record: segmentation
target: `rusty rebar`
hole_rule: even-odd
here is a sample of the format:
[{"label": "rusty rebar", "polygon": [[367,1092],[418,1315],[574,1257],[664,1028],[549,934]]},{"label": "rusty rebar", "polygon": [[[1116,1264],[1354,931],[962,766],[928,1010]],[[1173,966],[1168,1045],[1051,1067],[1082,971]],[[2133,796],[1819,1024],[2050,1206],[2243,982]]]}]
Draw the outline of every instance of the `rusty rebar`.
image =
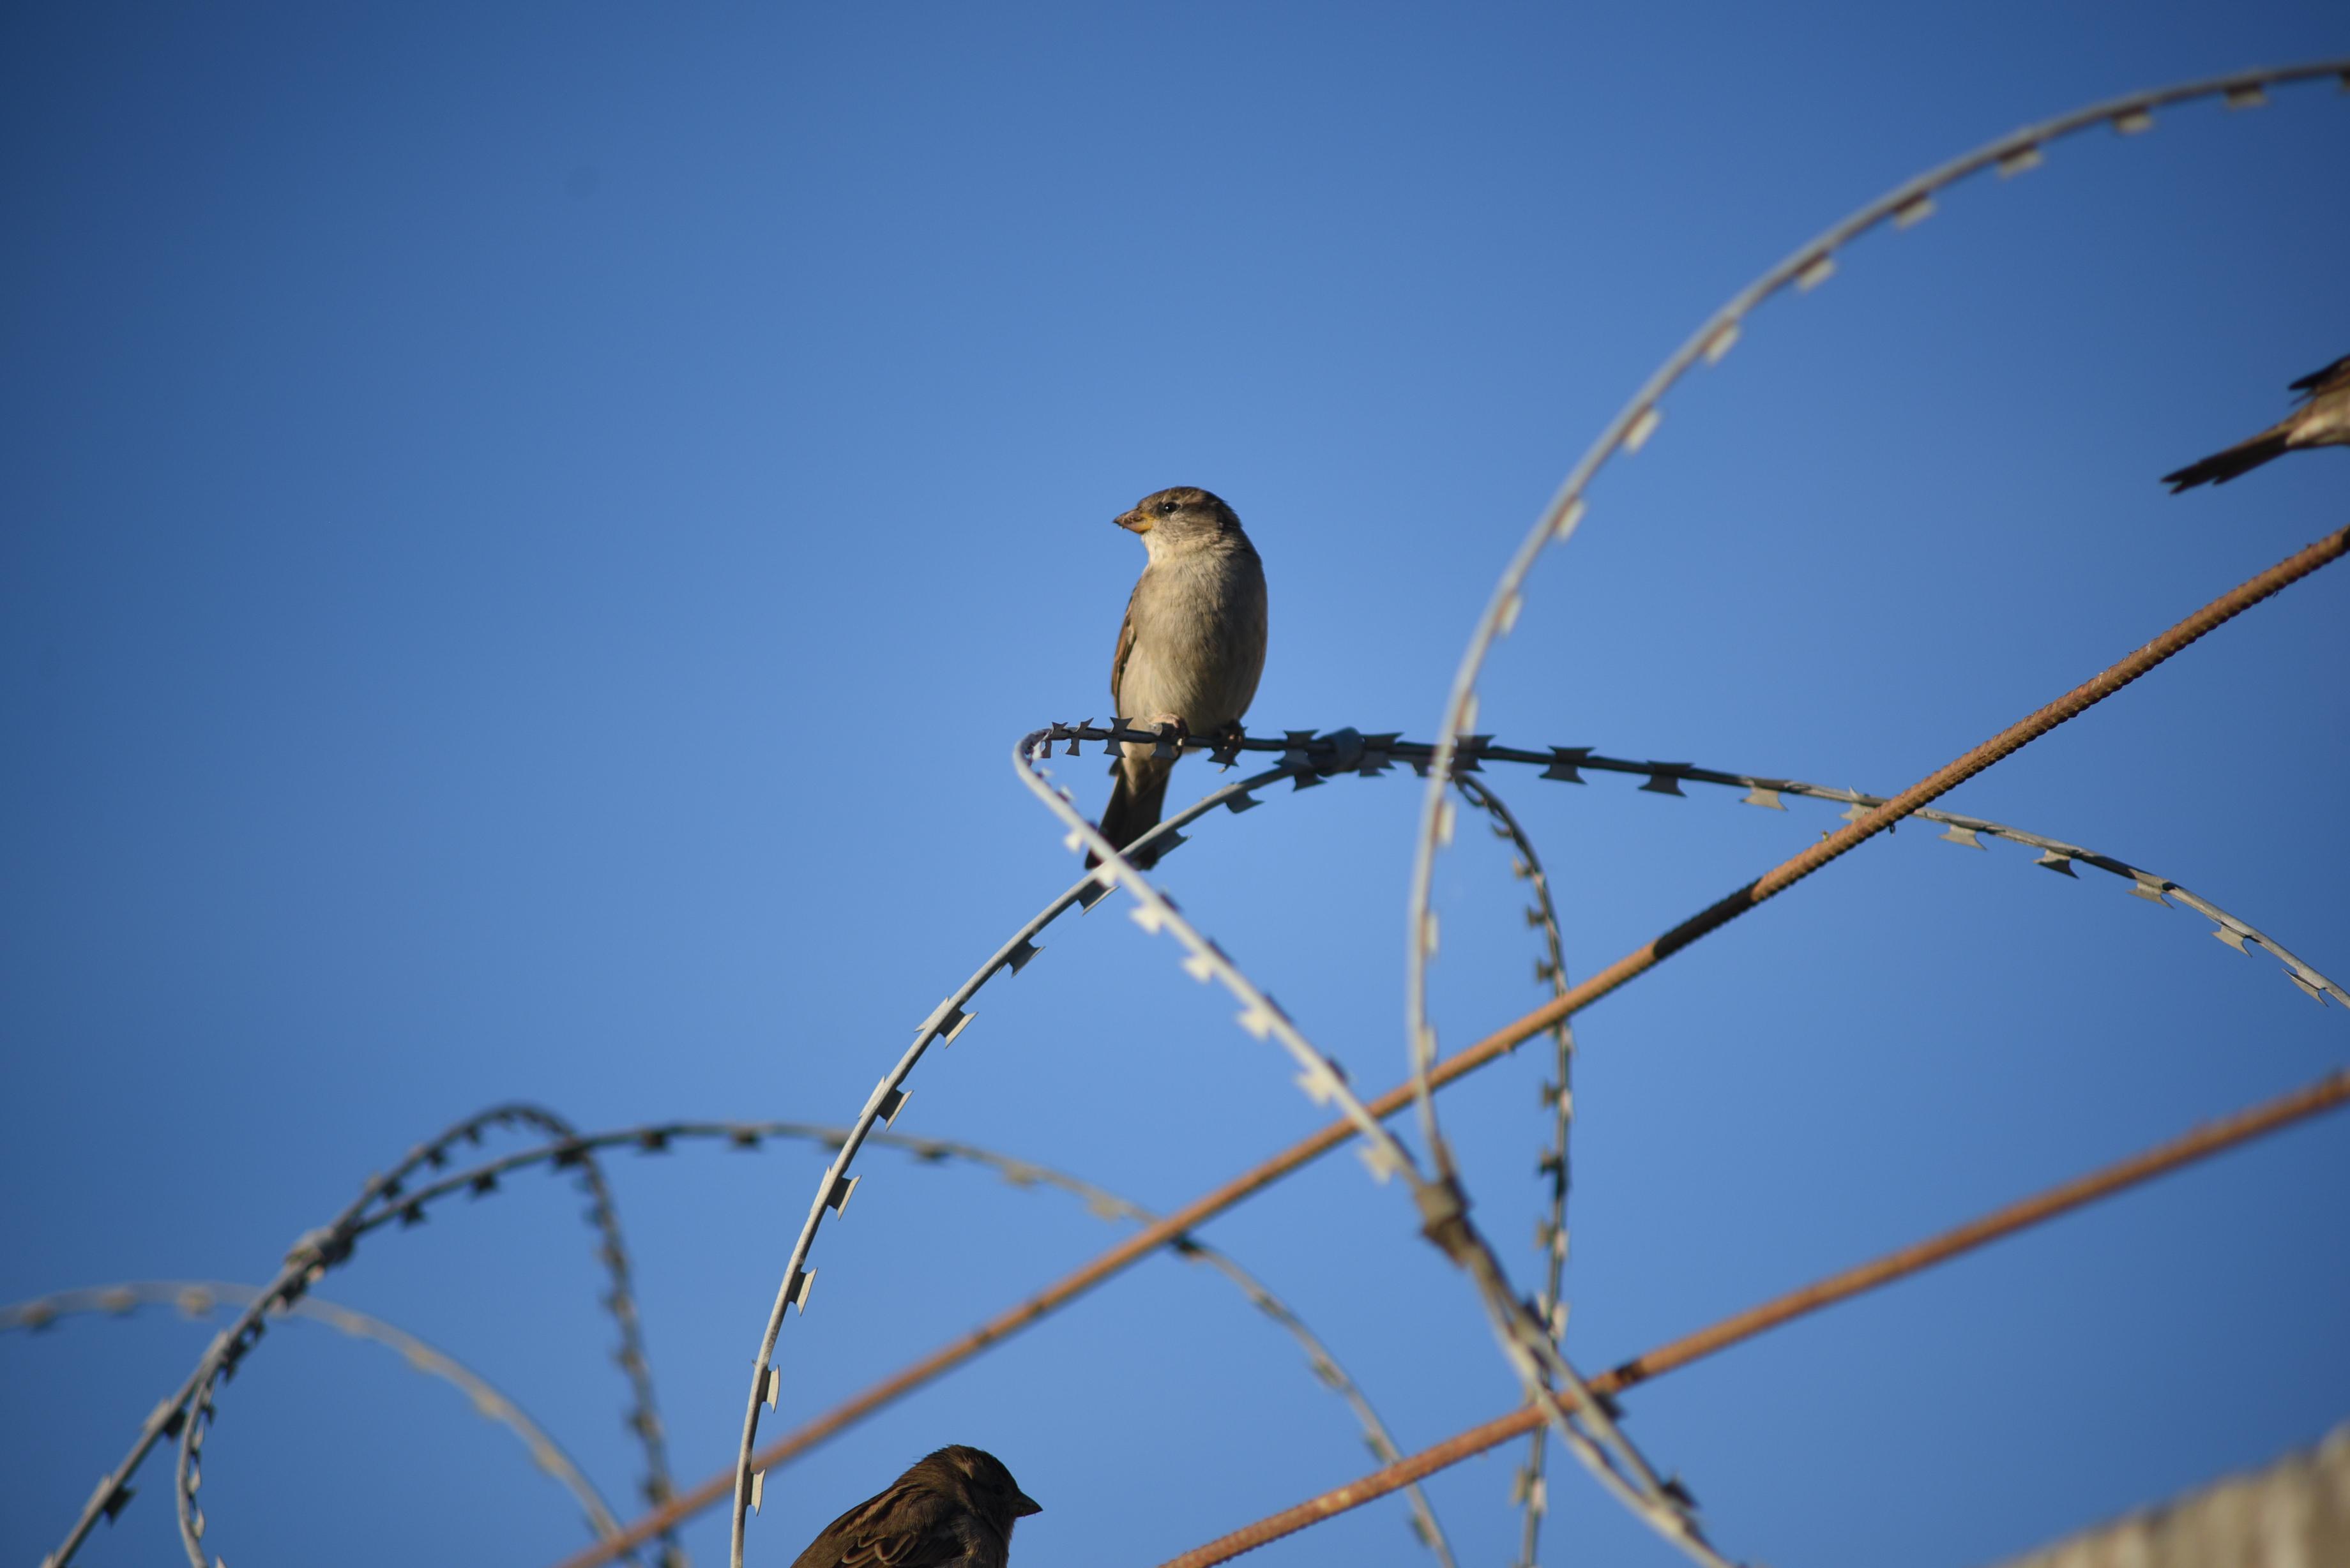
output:
[{"label": "rusty rebar", "polygon": [[[1589,1380],[1595,1394],[1611,1395],[1683,1366],[1796,1318],[1909,1275],[1985,1244],[2350,1101],[2350,1070],[2342,1070],[2285,1096],[2197,1128],[2176,1139],[2014,1203],[1948,1231],[1791,1292],[1631,1359]],[[1544,1426],[1546,1414],[1534,1405],[1481,1424],[1394,1464],[1308,1500],[1168,1561],[1160,1568],[1208,1568],[1356,1507]]]},{"label": "rusty rebar", "polygon": [[[1719,900],[1474,1045],[1437,1064],[1428,1075],[1432,1086],[1451,1082],[1606,996],[1659,962],[1763,902],[2126,685],[2225,622],[2350,550],[2350,528],[2320,539],[2202,607],[2124,659],[1758,878]],[[1409,1089],[1371,1107],[1384,1115],[1388,1100],[1409,1103]]]}]

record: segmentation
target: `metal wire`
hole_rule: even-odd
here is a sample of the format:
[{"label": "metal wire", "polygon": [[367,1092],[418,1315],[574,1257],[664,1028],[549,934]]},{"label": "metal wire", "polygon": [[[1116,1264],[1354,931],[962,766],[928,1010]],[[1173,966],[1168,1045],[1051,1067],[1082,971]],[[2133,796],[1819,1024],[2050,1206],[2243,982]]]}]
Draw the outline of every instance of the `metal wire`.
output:
[{"label": "metal wire", "polygon": [[[851,1129],[837,1126],[781,1122],[668,1121],[588,1134],[569,1132],[553,1143],[515,1150],[410,1191],[395,1188],[392,1203],[356,1224],[351,1239],[384,1226],[419,1224],[431,1205],[463,1191],[479,1198],[499,1191],[504,1176],[539,1165],[561,1169],[583,1167],[598,1151],[627,1147],[657,1154],[683,1140],[754,1149],[771,1137],[841,1147]],[[276,1311],[316,1319],[398,1349],[413,1366],[458,1384],[483,1413],[512,1426],[544,1468],[577,1496],[599,1541],[584,1561],[600,1563],[634,1555],[635,1547],[657,1535],[672,1541],[676,1525],[699,1508],[657,1508],[653,1518],[624,1530],[576,1465],[511,1401],[452,1358],[390,1325],[306,1295]],[[1167,1249],[1228,1279],[1251,1304],[1293,1336],[1305,1352],[1308,1369],[1352,1409],[1375,1456],[1390,1460],[1401,1451],[1364,1390],[1300,1314],[1229,1254],[1190,1238],[1177,1237]],[[1016,1188],[1049,1188],[1076,1197],[1097,1218],[1147,1224],[1158,1218],[1142,1206],[1058,1169],[963,1142],[875,1131],[868,1139],[927,1162],[959,1161],[992,1169]],[[151,1282],[56,1294],[0,1310],[0,1327],[38,1329],[68,1312],[125,1312],[144,1301],[169,1301],[195,1315],[219,1301],[258,1303],[267,1293],[248,1285]],[[1448,1542],[1427,1499],[1414,1488],[1409,1499],[1415,1533],[1447,1568],[1454,1568]]]},{"label": "metal wire", "polygon": [[[1571,1024],[1563,1020],[1552,1029],[1555,1079],[1541,1085],[1541,1102],[1550,1115],[1550,1143],[1541,1151],[1536,1168],[1546,1189],[1547,1210],[1536,1230],[1534,1244],[1544,1259],[1544,1279],[1535,1309],[1553,1343],[1563,1350],[1568,1311],[1562,1286],[1570,1244],[1565,1213],[1569,1193],[1575,1042]],[[1513,846],[1513,875],[1528,882],[1535,902],[1524,911],[1527,923],[1541,930],[1546,953],[1534,968],[1537,983],[1547,983],[1555,997],[1566,989],[1564,943],[1546,875],[1529,836],[1500,797],[1479,777],[1463,774],[1454,781],[1460,794],[1492,817],[1493,834]],[[1518,1568],[1535,1568],[1542,1521],[1547,1508],[1546,1450],[1549,1428],[1538,1425],[1530,1435],[1525,1463],[1512,1476],[1511,1497],[1523,1511]]]},{"label": "metal wire", "polygon": [[[1699,1536],[1687,1498],[1661,1481],[1614,1427],[1600,1386],[1585,1386],[1558,1347],[1572,1013],[1911,813],[1947,824],[1946,838],[1978,845],[1983,833],[2042,849],[2039,864],[2069,875],[2076,861],[2128,878],[2140,898],[2178,901],[2207,916],[2231,947],[2253,941],[2279,956],[2293,983],[2319,1001],[2350,996],[2296,956],[2175,884],[2064,843],[1922,807],[1958,782],[2077,712],[2267,593],[2342,553],[2350,533],[2335,535],[2238,591],[2094,681],[1890,801],[1788,784],[1783,792],[1847,802],[1846,827],[1578,985],[1567,986],[1551,919],[1554,1001],[1458,1056],[1440,1060],[1427,1007],[1425,967],[1437,944],[1430,895],[1433,857],[1451,833],[1451,784],[1477,799],[1462,774],[1498,752],[1475,734],[1476,680],[1492,644],[1518,619],[1526,572],[1544,546],[1573,535],[1591,478],[1617,451],[1636,452],[1655,433],[1663,395],[1700,358],[1719,360],[1754,306],[1789,286],[1807,289],[1828,277],[1844,245],[1888,219],[1904,227],[1930,213],[1935,192],[1989,167],[2009,175],[2036,165],[2046,144],[2102,122],[2127,133],[2147,128],[2153,107],[2217,95],[2238,106],[2264,101],[2263,88],[2327,75],[2350,80],[2350,60],[2240,74],[2110,101],[2009,136],[1907,183],[1807,244],[1732,299],[1644,386],[1577,465],[1509,566],[1474,632],[1420,770],[1428,776],[1411,883],[1407,962],[1408,1085],[1367,1106],[1356,1096],[1336,1062],[1312,1045],[1264,993],[1042,781],[1029,756],[1036,743],[1108,737],[1180,745],[1169,735],[1059,725],[1024,739],[1014,757],[1023,777],[1104,865],[1041,915],[935,1012],[844,1134],[790,1256],[762,1345],[735,1469],[733,1562],[742,1563],[745,1502],[757,1506],[753,1455],[759,1401],[775,1399],[781,1373],[772,1359],[787,1304],[806,1305],[812,1245],[825,1210],[841,1211],[858,1179],[847,1173],[857,1154],[903,1106],[905,1080],[931,1041],[951,1044],[970,1021],[963,1005],[995,972],[1016,971],[1038,950],[1030,938],[1073,904],[1083,909],[1123,884],[1147,932],[1175,934],[1195,979],[1222,983],[1241,1004],[1243,1026],[1290,1052],[1310,1096],[1340,1106],[1342,1121],[1286,1155],[1134,1237],[1112,1259],[1161,1230],[1164,1241],[1340,1142],[1361,1137],[1375,1174],[1402,1176],[1430,1239],[1468,1273],[1534,1403],[1522,1430],[1551,1425],[1616,1495],[1700,1562],[1721,1562]],[[1467,1219],[1468,1202],[1437,1116],[1433,1090],[1544,1029],[1560,1040],[1550,1284],[1538,1313],[1514,1294],[1493,1251]],[[372,1229],[421,1220],[427,1199],[494,1179],[513,1159],[403,1198],[403,1179],[492,1121],[538,1123],[534,1107],[501,1107],[419,1148],[328,1225],[298,1241],[281,1272],[213,1342],[189,1381],[150,1417],[127,1459],[100,1482],[52,1563],[68,1562],[99,1517],[112,1518],[130,1498],[130,1477],[160,1437],[179,1436],[176,1497],[183,1547],[203,1568],[198,1461],[218,1390],[265,1333],[269,1314],[301,1308],[307,1289]],[[566,1134],[544,1154],[559,1167],[577,1164],[591,1198],[636,1404],[629,1418],[647,1451],[647,1497],[670,1496],[665,1454],[616,1215],[586,1140]],[[1283,748],[1284,765],[1211,797],[1154,834],[1161,852],[1180,841],[1173,827],[1218,804],[1245,810],[1250,788],[1288,775],[1303,789],[1326,772],[1313,747],[1385,760],[1399,754],[1396,738],[1303,733],[1226,750]],[[1381,1122],[1408,1100],[1417,1104],[1430,1168],[1425,1174]],[[1496,800],[1490,805],[1532,864],[1532,847]],[[1651,763],[1649,785],[1698,774]],[[1738,778],[1767,805],[1782,786]],[[1532,1563],[1536,1498],[1523,1555]],[[1602,765],[1579,753],[1568,767]],[[1089,1285],[1124,1263],[1095,1271]]]},{"label": "metal wire", "polygon": [[[224,1365],[231,1369],[260,1336],[264,1312],[296,1303],[324,1272],[348,1258],[365,1210],[388,1195],[398,1196],[403,1181],[421,1167],[445,1165],[449,1149],[461,1141],[478,1142],[484,1128],[546,1113],[525,1104],[502,1104],[451,1126],[431,1141],[415,1146],[389,1173],[369,1178],[358,1197],[327,1225],[307,1233],[296,1243],[279,1274],[214,1343],[179,1390],[161,1402],[147,1417],[125,1459],[101,1479],[59,1547],[44,1558],[44,1568],[65,1568],[100,1518],[113,1520],[134,1495],[130,1480],[155,1442],[197,1425],[192,1403]],[[182,1518],[183,1539],[199,1568],[203,1565],[188,1537],[185,1509]],[[184,1505],[187,1496],[183,1480],[176,1490]]]},{"label": "metal wire", "polygon": [[[1338,1064],[1316,1048],[1238,965],[1197,930],[1128,858],[1076,810],[1067,794],[1050,784],[1037,760],[1049,754],[1055,726],[1026,735],[1014,749],[1014,773],[1068,830],[1064,846],[1099,863],[1093,876],[1106,887],[1124,887],[1136,902],[1130,914],[1148,934],[1170,933],[1184,950],[1183,967],[1196,981],[1221,983],[1242,1006],[1237,1020],[1253,1037],[1275,1040],[1300,1066],[1299,1085],[1315,1103],[1336,1103],[1356,1135],[1364,1138],[1373,1177],[1399,1176],[1409,1189],[1427,1239],[1470,1275],[1503,1350],[1527,1390],[1586,1469],[1634,1514],[1693,1560],[1719,1568],[1723,1561],[1703,1537],[1685,1492],[1667,1485],[1617,1428],[1606,1404],[1589,1397],[1579,1376],[1511,1285],[1498,1258],[1471,1222],[1458,1180],[1449,1171],[1431,1181],[1350,1088]],[[1120,732],[1112,740],[1152,741],[1152,733]]]},{"label": "metal wire", "polygon": [[[742,1568],[746,1517],[759,1501],[760,1483],[751,1463],[762,1402],[773,1407],[779,1397],[781,1368],[773,1362],[786,1308],[796,1303],[803,1314],[814,1272],[806,1265],[825,1211],[843,1209],[858,1180],[847,1172],[874,1126],[891,1123],[908,1097],[903,1084],[934,1041],[949,1046],[970,1023],[964,1005],[999,971],[1017,972],[1036,952],[1033,936],[1071,907],[1089,908],[1109,887],[1090,876],[1045,907],[930,1014],[903,1054],[871,1093],[821,1182],[794,1244],[763,1334],[737,1452],[730,1547],[732,1568]],[[1154,845],[1162,855],[1181,841],[1177,828],[1221,803],[1236,811],[1255,804],[1247,792],[1284,774],[1286,766],[1227,786],[1153,828],[1137,846]]]},{"label": "metal wire", "polygon": [[[397,1352],[411,1369],[448,1383],[466,1396],[475,1412],[512,1431],[537,1467],[569,1492],[581,1510],[592,1532],[604,1539],[616,1535],[621,1527],[606,1501],[569,1454],[512,1398],[452,1356],[381,1319],[309,1295],[286,1310],[286,1314],[321,1323],[354,1338],[379,1344]],[[121,1318],[144,1304],[170,1304],[192,1319],[208,1316],[220,1303],[249,1303],[262,1293],[252,1285],[210,1281],[140,1281],[61,1292],[0,1307],[0,1331],[15,1328],[38,1333],[68,1315],[95,1314]],[[639,1560],[632,1547],[619,1552],[633,1563]]]},{"label": "metal wire", "polygon": [[[1891,798],[1871,808],[1807,849],[1576,984],[1561,996],[1425,1072],[1415,1072],[1411,1093],[1417,1100],[1446,1078],[1472,1069],[1563,1018],[1568,1017],[1901,820],[1954,786],[2108,696],[2230,618],[2350,551],[2350,529],[2322,539],[2207,605],[2111,667]],[[2296,959],[2296,976],[2305,972]]]},{"label": "metal wire", "polygon": [[[2216,97],[2238,106],[2264,101],[2266,88],[2328,77],[2350,82],[2350,57],[2275,68],[2251,70],[2106,100],[2005,136],[1908,181],[1827,229],[1739,291],[1659,368],[1617,413],[1575,466],[1510,559],[1476,624],[1448,692],[1419,815],[1407,905],[1404,1034],[1422,1134],[1440,1175],[1452,1170],[1432,1098],[1438,1048],[1427,1002],[1426,972],[1436,929],[1432,900],[1433,867],[1442,836],[1441,819],[1460,744],[1476,740],[1477,681],[1492,644],[1514,628],[1524,607],[1524,581],[1544,548],[1572,537],[1586,513],[1585,493],[1600,469],[1617,452],[1638,452],[1659,427],[1663,396],[1700,361],[1718,362],[1733,345],[1748,315],[1766,299],[1791,287],[1808,291],[1831,275],[1838,254],[1856,239],[1888,222],[1904,228],[1932,213],[1934,194],[1960,180],[1992,168],[2008,176],[2038,165],[2046,145],[2099,124],[2130,134],[2148,129],[2156,107]],[[1602,995],[1627,973],[1599,988]],[[1559,1018],[1572,1011],[1561,999]]]},{"label": "metal wire", "polygon": [[[1804,1315],[1858,1295],[2189,1164],[2350,1103],[2350,1069],[2331,1074],[2302,1090],[2192,1130],[2178,1138],[1992,1212],[1949,1231],[1803,1287],[1627,1361],[1590,1380],[1595,1395],[1614,1395]],[[1170,1560],[1160,1568],[1207,1568],[1384,1495],[1541,1427],[1542,1412],[1526,1407],[1482,1424],[1393,1465],[1263,1519]]]},{"label": "metal wire", "polygon": [[[1336,1122],[1175,1211],[983,1324],[839,1404],[753,1456],[753,1469],[765,1469],[795,1457],[1043,1318],[1274,1182],[1349,1140],[1350,1125]],[[1790,779],[1611,755],[1588,747],[1513,748],[1481,737],[1479,745],[1460,751],[1456,765],[1462,779],[1474,779],[1484,761],[1540,767],[1545,779],[1580,784],[1585,772],[1643,777],[1642,792],[1678,796],[1681,782],[1742,789],[1750,805],[1783,809],[1776,797],[1786,794],[1871,808],[1885,798]],[[2278,955],[2303,991],[2341,998],[2342,988],[2261,929],[2161,875],[2097,851],[1988,819],[1922,806],[1913,815],[1950,828],[1941,836],[1965,845],[1959,829],[2043,851],[2043,866],[2051,855],[2126,879],[2140,898],[2175,898],[2213,921],[2215,936],[2243,951],[2248,942]],[[1347,772],[1375,778],[1399,762],[1425,773],[1436,749],[1430,744],[1342,730],[1326,736],[1295,731],[1284,741],[1251,740],[1227,744],[1235,751],[1283,752],[1286,765],[1213,794],[1170,820],[1170,826],[1184,826],[1243,792],[1294,773],[1300,762],[1319,778]],[[1544,1030],[1537,1028],[1507,1039],[1496,1036],[1439,1064],[1435,1078],[1444,1087]],[[671,1510],[651,1517],[681,1521],[726,1495],[732,1478],[723,1473],[683,1494]],[[1411,1103],[1408,1083],[1371,1103],[1383,1118]],[[1109,730],[1062,725],[1063,739],[1107,742]],[[562,1566],[583,1568],[609,1559],[591,1551]],[[1042,916],[1023,929],[1033,933],[1045,918]],[[1106,890],[1090,877],[1079,887]],[[1208,742],[1191,742],[1186,749],[1208,750]]]},{"label": "metal wire", "polygon": [[[638,1397],[628,1424],[645,1447],[648,1465],[646,1499],[657,1506],[672,1490],[629,1280],[629,1264],[608,1190],[589,1151],[580,1147],[571,1124],[542,1107],[517,1103],[492,1108],[411,1154],[403,1167],[369,1190],[325,1233],[314,1231],[296,1243],[276,1282],[246,1307],[234,1325],[217,1338],[203,1358],[181,1405],[182,1412],[174,1476],[174,1501],[183,1549],[193,1568],[204,1568],[205,1518],[195,1499],[201,1481],[199,1457],[215,1415],[217,1384],[230,1376],[264,1334],[267,1311],[282,1303],[289,1307],[323,1271],[348,1258],[359,1237],[396,1219],[404,1226],[422,1221],[421,1194],[402,1200],[403,1180],[420,1165],[441,1167],[459,1137],[476,1142],[484,1127],[525,1125],[555,1134],[575,1147],[560,1164],[579,1168],[582,1189],[594,1199],[586,1217],[600,1234],[598,1255],[612,1284],[603,1303],[619,1324],[622,1347],[618,1358]],[[673,1537],[664,1540],[662,1563],[681,1568],[681,1556]]]},{"label": "metal wire", "polygon": [[[1549,1027],[1766,900],[1968,779],[2113,694],[2238,614],[2350,551],[2350,529],[2310,545],[2211,602],[2115,664],[1826,837],[1538,1009],[1516,1026]],[[1575,1412],[1588,1418],[1600,1442],[1577,1445],[1578,1458],[1647,1522],[1702,1562],[1712,1558],[1682,1497],[1666,1498],[1651,1469],[1613,1435],[1612,1423],[1585,1392],[1558,1349],[1511,1290],[1497,1258],[1466,1221],[1467,1198],[1445,1146],[1434,1106],[1435,1051],[1432,1033],[1421,1023],[1411,1052],[1412,1090],[1436,1174],[1430,1179],[1372,1145],[1408,1181],[1423,1213],[1423,1232],[1475,1280],[1503,1346],[1534,1398],[1548,1407],[1555,1428],[1575,1443]],[[1019,773],[1039,797],[1071,826],[1071,847],[1083,840],[1141,903],[1136,917],[1147,931],[1172,929],[1195,955],[1186,967],[1204,981],[1203,967],[1238,993],[1255,989],[1196,935],[1139,874],[1106,853],[1107,841],[1027,764],[1041,731],[1014,750]],[[1334,1094],[1359,1131],[1367,1122],[1394,1148],[1378,1120],[1335,1079]],[[1423,961],[1434,946],[1434,928],[1424,909],[1413,930],[1412,950]],[[1292,1029],[1280,1037],[1295,1056],[1336,1070]],[[1441,792],[1452,775],[1444,740],[1430,763],[1431,787]],[[1430,823],[1431,846],[1448,836],[1450,801],[1441,799]],[[1570,1404],[1546,1386],[1545,1370],[1575,1396]]]},{"label": "metal wire", "polygon": [[[497,1191],[504,1176],[539,1165],[567,1166],[596,1151],[632,1147],[647,1153],[662,1153],[678,1142],[707,1142],[755,1150],[767,1138],[802,1141],[840,1148],[853,1134],[848,1127],[789,1122],[669,1121],[571,1136],[553,1144],[516,1150],[417,1189],[400,1207],[418,1210],[463,1191],[481,1196]],[[1389,1459],[1398,1451],[1394,1438],[1360,1386],[1300,1315],[1226,1252],[1180,1235],[1164,1243],[1168,1249],[1227,1278],[1256,1309],[1285,1329],[1305,1348],[1308,1368],[1354,1411],[1373,1453]],[[1060,1170],[965,1142],[871,1130],[865,1141],[898,1149],[926,1162],[960,1161],[991,1168],[1016,1188],[1045,1187],[1074,1196],[1098,1218],[1149,1224],[1159,1218],[1139,1204]],[[666,1502],[645,1519],[613,1532],[567,1563],[602,1563],[656,1534],[669,1535],[682,1521],[723,1495],[723,1477]],[[1415,1532],[1447,1568],[1454,1562],[1441,1528],[1425,1497],[1414,1491],[1410,1499]],[[395,1214],[374,1218],[372,1225],[391,1223]]]}]

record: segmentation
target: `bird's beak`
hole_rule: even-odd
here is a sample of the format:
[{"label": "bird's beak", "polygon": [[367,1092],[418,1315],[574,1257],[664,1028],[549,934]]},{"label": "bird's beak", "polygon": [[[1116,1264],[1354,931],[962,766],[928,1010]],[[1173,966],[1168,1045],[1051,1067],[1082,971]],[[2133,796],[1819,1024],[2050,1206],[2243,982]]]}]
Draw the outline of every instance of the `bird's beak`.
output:
[{"label": "bird's beak", "polygon": [[1151,529],[1152,524],[1149,515],[1139,509],[1133,509],[1120,514],[1113,519],[1115,524],[1139,535],[1146,534]]},{"label": "bird's beak", "polygon": [[1042,1505],[1015,1490],[1014,1512],[1015,1518],[1042,1512]]}]

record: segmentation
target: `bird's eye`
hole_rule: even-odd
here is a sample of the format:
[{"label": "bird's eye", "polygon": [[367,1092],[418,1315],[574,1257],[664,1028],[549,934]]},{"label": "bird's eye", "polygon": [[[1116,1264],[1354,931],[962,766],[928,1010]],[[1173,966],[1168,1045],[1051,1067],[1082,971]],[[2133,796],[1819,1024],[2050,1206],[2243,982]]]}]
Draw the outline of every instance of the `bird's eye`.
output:
[{"label": "bird's eye", "polygon": [[1171,500],[1164,500],[1158,504],[1157,511],[1163,515],[1172,515],[1178,509],[1178,504]]}]

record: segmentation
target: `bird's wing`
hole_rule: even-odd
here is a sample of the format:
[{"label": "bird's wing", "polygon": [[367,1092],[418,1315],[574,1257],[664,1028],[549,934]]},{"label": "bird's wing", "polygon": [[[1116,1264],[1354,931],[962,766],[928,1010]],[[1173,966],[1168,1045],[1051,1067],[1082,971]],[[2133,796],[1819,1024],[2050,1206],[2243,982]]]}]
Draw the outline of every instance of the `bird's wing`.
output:
[{"label": "bird's wing", "polygon": [[962,1536],[953,1529],[958,1510],[951,1501],[925,1487],[896,1485],[836,1521],[801,1559],[802,1563],[820,1563],[827,1568],[941,1568],[965,1554]]},{"label": "bird's wing", "polygon": [[[1125,674],[1136,645],[1136,623],[1134,607],[1143,582],[1139,578],[1128,602],[1121,625],[1115,651],[1110,688],[1114,706],[1123,704],[1121,694]],[[1112,717],[1125,716],[1121,711]]]},{"label": "bird's wing", "polygon": [[2314,398],[2322,392],[2350,386],[2350,356],[2345,356],[2323,369],[2292,382],[2291,389],[2303,393],[2304,400]]}]

